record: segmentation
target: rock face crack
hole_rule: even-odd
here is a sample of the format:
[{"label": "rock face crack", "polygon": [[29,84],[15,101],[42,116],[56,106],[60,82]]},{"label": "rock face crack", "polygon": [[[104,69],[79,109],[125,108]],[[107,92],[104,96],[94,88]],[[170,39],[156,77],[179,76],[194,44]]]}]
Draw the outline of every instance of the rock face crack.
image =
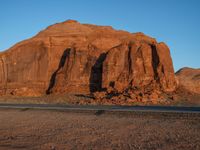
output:
[{"label": "rock face crack", "polygon": [[57,69],[56,70],[51,76],[49,83],[48,89],[46,90],[46,94],[50,94],[53,92],[51,91],[55,84],[55,82],[57,74],[62,67],[63,67],[65,63],[67,58],[69,57],[70,51],[72,49],[69,48],[65,50],[64,51],[61,58]]},{"label": "rock face crack", "polygon": [[95,63],[92,67],[91,69],[90,80],[90,92],[92,93],[97,91],[101,91],[102,89],[102,81],[103,67],[103,63],[106,58],[106,53],[102,53],[98,58]]},{"label": "rock face crack", "polygon": [[154,74],[154,79],[157,80],[158,80],[159,75],[158,77],[158,71],[157,71],[160,59],[159,61],[159,58],[156,47],[155,45],[151,45],[152,53],[152,63]]}]

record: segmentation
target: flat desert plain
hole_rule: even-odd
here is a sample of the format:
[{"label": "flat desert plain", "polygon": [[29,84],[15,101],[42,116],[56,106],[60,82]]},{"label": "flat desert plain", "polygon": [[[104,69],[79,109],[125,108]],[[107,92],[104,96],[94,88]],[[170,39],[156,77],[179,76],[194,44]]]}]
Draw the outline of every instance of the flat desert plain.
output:
[{"label": "flat desert plain", "polygon": [[43,150],[88,149],[103,149],[101,150],[110,149],[145,149],[152,150],[156,149],[169,150],[173,149],[188,150],[196,150],[200,149],[200,116],[181,116],[180,114],[168,115],[159,114],[155,115],[148,114],[144,115],[135,114],[105,113],[95,113],[89,112],[83,113],[62,111],[48,110],[20,109],[0,109],[0,150],[35,150],[39,149]]}]

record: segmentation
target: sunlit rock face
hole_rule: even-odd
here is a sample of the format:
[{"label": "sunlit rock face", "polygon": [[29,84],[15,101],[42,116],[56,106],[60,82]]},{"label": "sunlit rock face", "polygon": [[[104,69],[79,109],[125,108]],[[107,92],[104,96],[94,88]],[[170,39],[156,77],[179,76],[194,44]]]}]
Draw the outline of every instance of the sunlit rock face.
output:
[{"label": "sunlit rock face", "polygon": [[0,53],[0,95],[15,95],[36,96],[46,94],[79,93],[85,94],[99,92],[107,92],[113,90],[120,93],[132,88],[137,88],[142,89],[143,87],[162,92],[173,92],[176,88],[176,83],[172,61],[169,49],[165,43],[158,43],[155,39],[147,36],[142,33],[135,33],[133,34],[125,31],[115,30],[111,27],[107,26],[100,26],[85,24],[80,24],[79,22],[72,20],[68,20],[68,21],[52,25],[40,32],[34,37],[19,43],[4,52]]}]

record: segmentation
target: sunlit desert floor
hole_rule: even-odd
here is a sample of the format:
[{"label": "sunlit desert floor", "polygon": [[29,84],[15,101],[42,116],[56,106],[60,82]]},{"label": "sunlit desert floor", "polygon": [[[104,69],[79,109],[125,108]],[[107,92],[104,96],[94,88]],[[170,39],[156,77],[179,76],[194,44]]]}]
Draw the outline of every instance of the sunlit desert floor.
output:
[{"label": "sunlit desert floor", "polygon": [[157,149],[168,150],[172,149],[191,150],[196,150],[200,149],[200,118],[198,117],[183,118],[178,115],[172,116],[167,116],[135,115],[107,114],[81,113],[58,111],[19,109],[0,109],[0,149],[5,150],[22,149],[26,150],[33,149],[54,150],[71,149]]}]

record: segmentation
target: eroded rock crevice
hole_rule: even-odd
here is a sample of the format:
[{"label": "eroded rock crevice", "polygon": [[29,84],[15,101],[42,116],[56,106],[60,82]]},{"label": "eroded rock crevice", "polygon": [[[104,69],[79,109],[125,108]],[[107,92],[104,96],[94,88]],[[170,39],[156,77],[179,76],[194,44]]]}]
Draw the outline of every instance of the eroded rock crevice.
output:
[{"label": "eroded rock crevice", "polygon": [[103,68],[103,63],[106,58],[106,53],[104,53],[100,54],[100,55],[93,66],[92,66],[91,70],[90,79],[89,78],[90,82],[89,84],[90,88],[90,91],[91,93],[99,91],[102,91],[103,90],[102,86],[102,82]]},{"label": "eroded rock crevice", "polygon": [[57,74],[62,67],[63,69],[63,67],[65,64],[66,60],[69,56],[70,52],[71,49],[69,48],[65,50],[64,51],[61,58],[57,69],[56,70],[51,76],[49,83],[48,89],[46,90],[46,94],[51,94],[52,93],[52,89],[55,85],[56,79]]},{"label": "eroded rock crevice", "polygon": [[158,75],[158,71],[157,71],[159,64],[159,60],[160,62],[159,58],[156,47],[155,45],[151,45],[152,53],[152,63],[154,74],[154,79],[157,80],[158,80],[159,76]]}]

